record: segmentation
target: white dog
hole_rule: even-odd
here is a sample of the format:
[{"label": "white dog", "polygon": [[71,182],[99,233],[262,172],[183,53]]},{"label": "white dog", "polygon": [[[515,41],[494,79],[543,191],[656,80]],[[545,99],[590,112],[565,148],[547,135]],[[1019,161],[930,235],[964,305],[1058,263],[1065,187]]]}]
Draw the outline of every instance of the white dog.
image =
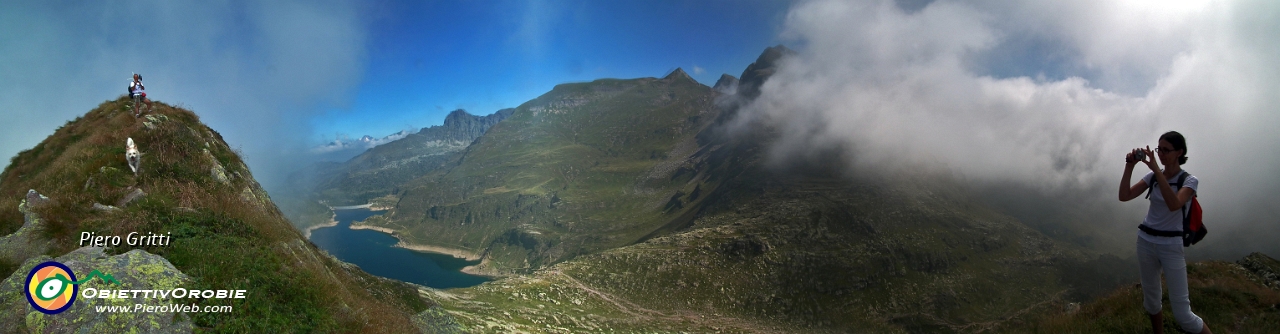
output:
[{"label": "white dog", "polygon": [[136,176],[140,163],[140,152],[132,139],[133,138],[127,138],[126,149],[126,159],[131,169]]}]

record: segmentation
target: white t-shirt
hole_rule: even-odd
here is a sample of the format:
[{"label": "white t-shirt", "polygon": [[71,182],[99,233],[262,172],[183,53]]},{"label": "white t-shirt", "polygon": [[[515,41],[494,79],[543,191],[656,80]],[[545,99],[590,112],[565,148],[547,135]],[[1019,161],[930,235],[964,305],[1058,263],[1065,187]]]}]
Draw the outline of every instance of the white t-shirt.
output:
[{"label": "white t-shirt", "polygon": [[[1150,204],[1148,212],[1144,220],[1143,224],[1153,229],[1167,231],[1182,231],[1183,210],[1170,211],[1157,184],[1155,189],[1150,189]],[[1158,244],[1183,244],[1182,237],[1165,237],[1153,236],[1144,232],[1139,232],[1140,237],[1150,242]],[[1184,181],[1183,188],[1191,188],[1194,196],[1198,191],[1198,177],[1191,175]],[[1155,173],[1149,171],[1142,179],[1149,185],[1159,182],[1153,179]],[[1180,175],[1169,179],[1170,186],[1177,193],[1180,189],[1173,186]],[[1191,200],[1189,199],[1183,206],[1186,210],[1190,211]],[[1181,173],[1188,173],[1184,169]]]}]

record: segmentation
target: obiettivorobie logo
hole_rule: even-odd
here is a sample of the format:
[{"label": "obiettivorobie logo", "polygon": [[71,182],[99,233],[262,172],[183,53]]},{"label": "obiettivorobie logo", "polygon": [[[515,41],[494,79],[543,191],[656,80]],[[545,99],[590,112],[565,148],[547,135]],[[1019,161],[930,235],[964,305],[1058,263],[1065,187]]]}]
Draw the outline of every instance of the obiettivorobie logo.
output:
[{"label": "obiettivorobie logo", "polygon": [[[109,284],[121,285],[112,275],[93,270],[83,280],[77,280],[73,271],[64,264],[54,261],[48,261],[35,266],[28,275],[25,289],[27,298],[32,307],[41,312],[48,314],[57,314],[68,310],[79,297],[94,299],[170,299],[192,298],[207,299],[245,299],[246,290],[188,290],[182,287],[162,290],[144,289],[122,289],[118,290],[87,288],[82,290],[78,285],[86,283],[96,277]],[[177,304],[156,306],[156,305],[135,304],[131,307],[123,305],[102,305],[94,307],[97,312],[230,312],[232,307],[228,305],[206,305],[201,307],[193,303],[189,305]]]},{"label": "obiettivorobie logo", "polygon": [[41,312],[48,314],[57,314],[65,311],[70,308],[76,299],[79,291],[79,285],[87,282],[93,278],[98,277],[108,283],[121,284],[109,274],[104,274],[95,270],[82,280],[77,281],[73,271],[63,264],[55,261],[48,261],[35,266],[31,271],[26,282],[26,296],[32,307]]}]

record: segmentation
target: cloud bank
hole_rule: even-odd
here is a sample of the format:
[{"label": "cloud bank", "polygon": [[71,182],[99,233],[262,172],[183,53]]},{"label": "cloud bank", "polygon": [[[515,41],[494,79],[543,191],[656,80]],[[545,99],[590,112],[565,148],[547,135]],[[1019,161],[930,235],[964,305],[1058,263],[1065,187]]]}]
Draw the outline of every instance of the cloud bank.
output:
[{"label": "cloud bank", "polygon": [[[1278,251],[1271,241],[1280,236],[1280,217],[1272,193],[1280,183],[1280,131],[1273,131],[1280,118],[1280,70],[1270,62],[1280,58],[1280,40],[1272,37],[1280,28],[1280,3],[1260,1],[1219,2],[1215,1],[1150,2],[1074,1],[1005,4],[976,1],[936,1],[908,9],[886,1],[809,1],[798,4],[788,13],[783,37],[800,52],[783,60],[777,73],[761,87],[761,96],[741,110],[736,126],[759,122],[773,125],[781,134],[770,150],[772,161],[810,161],[832,149],[842,150],[851,167],[881,170],[932,166],[980,183],[1016,183],[1068,198],[1102,198],[1113,202],[1127,150],[1155,144],[1160,133],[1175,129],[1188,137],[1188,164],[1183,167],[1203,180],[1199,195],[1216,244]],[[1137,213],[1146,203],[1123,203]],[[1124,220],[1134,225],[1141,220],[1139,212]],[[1140,165],[1135,171],[1134,182],[1147,171]]]},{"label": "cloud bank", "polygon": [[85,113],[103,101],[123,95],[131,72],[141,73],[152,99],[193,109],[212,128],[219,131],[233,148],[239,148],[258,180],[269,185],[298,167],[293,165],[305,159],[309,130],[306,119],[326,105],[341,105],[348,102],[365,69],[366,26],[354,1],[295,2],[291,1],[246,2],[218,1],[179,3],[160,1],[131,1],[119,3],[89,3],[72,6],[45,3],[5,2],[0,9],[0,75],[0,109],[7,121],[0,125],[0,156],[9,157],[38,143],[65,122]]}]

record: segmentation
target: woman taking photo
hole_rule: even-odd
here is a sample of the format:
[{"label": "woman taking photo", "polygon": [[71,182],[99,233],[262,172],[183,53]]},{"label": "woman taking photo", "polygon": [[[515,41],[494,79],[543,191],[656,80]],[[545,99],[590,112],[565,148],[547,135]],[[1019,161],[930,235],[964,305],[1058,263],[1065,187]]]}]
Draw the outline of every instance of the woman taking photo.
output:
[{"label": "woman taking photo", "polygon": [[[1161,311],[1161,271],[1165,276],[1165,280],[1168,285],[1171,310],[1176,321],[1183,330],[1192,333],[1212,333],[1205,322],[1191,311],[1183,240],[1181,236],[1184,205],[1189,205],[1198,188],[1198,179],[1194,176],[1187,175],[1181,185],[1175,184],[1184,171],[1180,167],[1187,161],[1185,137],[1175,131],[1170,131],[1160,136],[1157,149],[1153,152],[1150,148],[1135,149],[1126,156],[1126,164],[1119,190],[1119,200],[1123,202],[1131,200],[1150,190],[1150,203],[1148,211],[1138,234],[1136,252],[1140,270],[1145,310],[1149,316],[1155,333],[1163,333],[1163,319]],[[1130,186],[1132,171],[1139,162],[1145,164],[1150,170],[1138,183]],[[1162,171],[1156,163],[1157,158],[1164,167]]]}]

